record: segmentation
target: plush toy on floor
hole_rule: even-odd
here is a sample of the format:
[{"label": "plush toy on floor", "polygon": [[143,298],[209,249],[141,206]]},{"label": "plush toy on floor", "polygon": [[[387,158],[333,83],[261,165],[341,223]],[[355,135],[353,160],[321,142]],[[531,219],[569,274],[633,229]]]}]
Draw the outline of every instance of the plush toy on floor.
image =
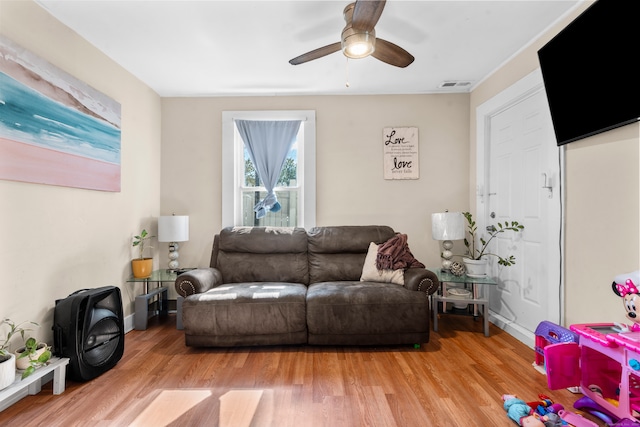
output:
[{"label": "plush toy on floor", "polygon": [[526,427],[545,427],[541,420],[534,415],[532,408],[524,401],[513,395],[503,395],[502,398],[504,402],[503,406],[506,411],[509,418],[513,420],[521,426]]},{"label": "plush toy on floor", "polygon": [[523,427],[552,427],[561,426],[562,422],[560,418],[557,414],[551,413],[542,416],[538,414],[524,401],[513,395],[503,395],[502,398],[504,402],[503,406],[507,413],[508,417]]}]

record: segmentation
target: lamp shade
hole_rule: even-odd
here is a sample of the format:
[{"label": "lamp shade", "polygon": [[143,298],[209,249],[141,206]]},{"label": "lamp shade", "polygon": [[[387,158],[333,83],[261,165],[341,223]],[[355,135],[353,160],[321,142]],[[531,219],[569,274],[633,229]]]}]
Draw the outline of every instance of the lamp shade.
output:
[{"label": "lamp shade", "polygon": [[189,240],[189,216],[181,216],[173,215],[171,216],[160,216],[158,220],[158,242],[183,242]]},{"label": "lamp shade", "polygon": [[465,232],[464,217],[461,212],[446,212],[442,213],[432,213],[432,238],[435,240],[460,240],[465,238]]}]

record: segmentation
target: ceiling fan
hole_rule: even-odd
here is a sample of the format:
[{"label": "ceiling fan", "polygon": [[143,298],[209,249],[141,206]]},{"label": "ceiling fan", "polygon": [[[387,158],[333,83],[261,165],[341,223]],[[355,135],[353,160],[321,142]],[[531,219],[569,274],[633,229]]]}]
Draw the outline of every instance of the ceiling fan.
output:
[{"label": "ceiling fan", "polygon": [[384,8],[386,0],[375,1],[371,0],[358,0],[346,6],[343,13],[346,24],[341,35],[341,41],[308,52],[290,60],[290,64],[297,65],[326,56],[341,50],[349,58],[357,59],[366,57],[370,55],[379,60],[391,65],[403,68],[408,66],[414,61],[414,57],[402,48],[390,42],[376,37],[374,28],[380,17]]}]

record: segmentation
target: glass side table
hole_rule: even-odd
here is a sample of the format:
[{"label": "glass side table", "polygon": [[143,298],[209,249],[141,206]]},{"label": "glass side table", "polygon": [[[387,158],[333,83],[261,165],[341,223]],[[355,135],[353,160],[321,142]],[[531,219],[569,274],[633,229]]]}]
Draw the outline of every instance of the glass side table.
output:
[{"label": "glass side table", "polygon": [[[166,315],[168,312],[168,287],[162,285],[165,283],[174,283],[178,275],[173,272],[169,272],[165,269],[153,271],[149,277],[143,278],[136,278],[132,276],[126,281],[130,283],[143,283],[144,287],[144,294],[135,297],[134,330],[147,330],[148,318],[159,314]],[[157,298],[157,310],[149,310],[150,306]],[[156,283],[155,288],[150,288],[149,283]]]},{"label": "glass side table", "polygon": [[[431,296],[432,300],[433,322],[434,331],[438,331],[438,323],[439,303],[443,303],[441,313],[448,314],[446,306],[447,302],[457,303],[464,302],[473,305],[473,313],[474,318],[479,317],[481,309],[484,322],[484,335],[489,337],[489,326],[488,313],[490,292],[486,286],[496,286],[497,282],[492,277],[476,278],[470,277],[466,275],[456,276],[439,268],[430,269],[437,275],[440,285],[439,290]],[[447,296],[447,286],[452,283],[462,285],[466,289],[471,288],[471,299],[466,299],[452,298]],[[450,311],[449,314],[468,314],[468,309]]]}]

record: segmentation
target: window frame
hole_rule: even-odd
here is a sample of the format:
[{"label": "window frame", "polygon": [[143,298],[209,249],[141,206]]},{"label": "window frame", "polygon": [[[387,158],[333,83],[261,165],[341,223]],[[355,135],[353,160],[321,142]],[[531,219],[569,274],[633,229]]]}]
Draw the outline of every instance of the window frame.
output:
[{"label": "window frame", "polygon": [[251,120],[303,120],[303,127],[304,143],[298,146],[298,168],[300,207],[302,212],[298,217],[298,227],[310,228],[315,226],[316,220],[316,170],[315,163],[316,127],[314,110],[258,110],[254,111],[222,111],[222,227],[235,226],[241,224],[240,196],[244,185],[242,173],[244,165],[243,145],[236,143],[237,130],[234,123],[234,119]]}]

